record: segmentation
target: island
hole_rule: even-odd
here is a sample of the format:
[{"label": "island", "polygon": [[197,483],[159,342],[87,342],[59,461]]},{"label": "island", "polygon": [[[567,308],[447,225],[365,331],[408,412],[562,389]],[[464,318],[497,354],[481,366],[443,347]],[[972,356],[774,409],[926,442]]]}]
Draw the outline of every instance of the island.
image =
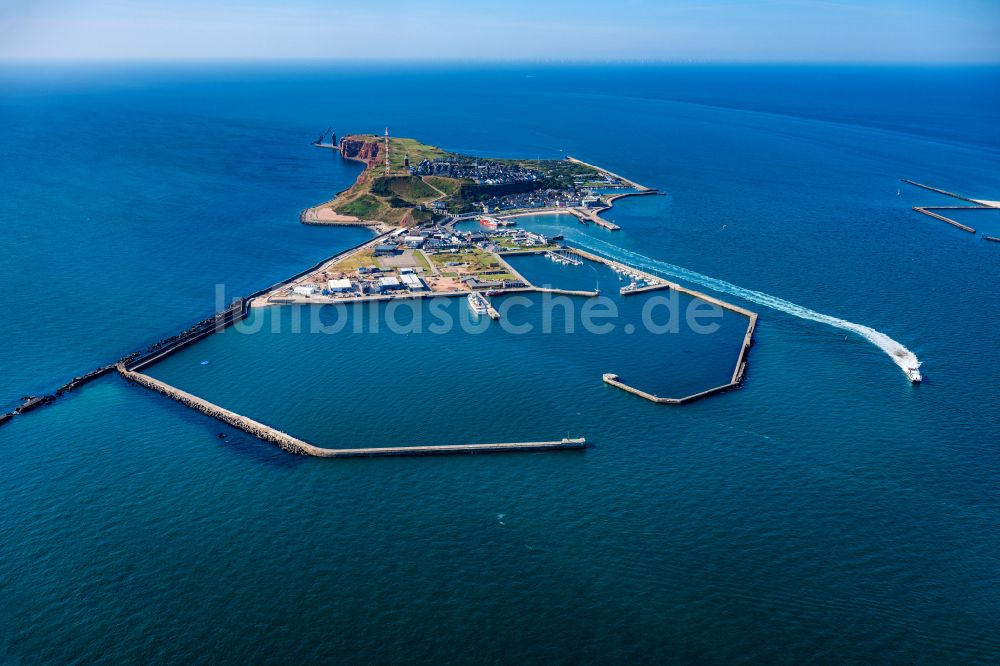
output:
[{"label": "island", "polygon": [[[464,156],[410,139],[391,137],[384,134],[345,135],[338,143],[319,140],[313,145],[339,152],[342,158],[365,164],[354,183],[329,201],[302,211],[300,220],[303,224],[364,226],[373,229],[374,237],[325,259],[276,284],[235,299],[229,307],[169,337],[70,382],[54,396],[27,396],[17,414],[51,402],[60,394],[114,370],[130,382],[148,388],[293,453],[321,457],[355,457],[581,449],[589,444],[581,437],[532,442],[325,449],[155,379],[142,371],[163,359],[248,317],[252,308],[440,297],[465,297],[471,317],[502,318],[503,308],[494,307],[492,298],[516,292],[546,292],[587,299],[599,297],[600,290],[571,290],[533,284],[512,266],[512,256],[534,254],[566,265],[602,264],[618,274],[620,298],[656,290],[673,290],[744,316],[748,323],[730,377],[722,384],[688,396],[662,397],[633,386],[615,372],[604,372],[599,381],[655,403],[679,405],[739,386],[745,377],[746,360],[757,321],[757,314],[614,259],[566,244],[562,235],[547,236],[518,226],[518,216],[571,213],[583,224],[593,223],[612,232],[620,227],[598,216],[622,196],[651,194],[657,192],[605,169],[569,157],[559,160],[521,160]],[[14,413],[0,417],[0,424],[14,417]]]},{"label": "island", "polygon": [[[363,163],[365,167],[353,185],[329,201],[303,211],[299,219],[305,224],[359,225],[383,228],[390,226],[412,227],[429,222],[445,222],[477,215],[497,215],[506,218],[526,214],[569,213],[610,230],[619,228],[598,216],[622,196],[657,193],[655,189],[642,186],[611,172],[569,157],[563,160],[520,160],[467,156],[443,150],[409,138],[391,137],[387,130],[385,135],[364,134],[344,136],[335,147],[343,158]],[[315,145],[327,148],[335,146],[319,141]]]}]

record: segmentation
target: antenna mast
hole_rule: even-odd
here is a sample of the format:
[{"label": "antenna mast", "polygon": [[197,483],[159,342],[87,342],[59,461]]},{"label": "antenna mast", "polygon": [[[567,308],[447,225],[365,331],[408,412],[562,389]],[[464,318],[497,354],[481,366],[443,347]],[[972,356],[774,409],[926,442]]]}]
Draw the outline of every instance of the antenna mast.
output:
[{"label": "antenna mast", "polygon": [[389,177],[390,171],[390,166],[389,143],[389,131],[387,127],[385,129],[385,137],[384,141],[385,153],[385,175]]}]

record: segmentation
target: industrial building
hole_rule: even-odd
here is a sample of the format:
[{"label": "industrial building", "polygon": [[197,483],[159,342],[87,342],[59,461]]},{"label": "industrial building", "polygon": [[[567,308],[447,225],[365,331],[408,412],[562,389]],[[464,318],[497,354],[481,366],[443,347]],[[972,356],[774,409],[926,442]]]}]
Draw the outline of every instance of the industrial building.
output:
[{"label": "industrial building", "polygon": [[401,274],[401,279],[404,286],[411,291],[424,291],[428,288],[421,278],[415,274],[411,273]]},{"label": "industrial building", "polygon": [[354,287],[353,283],[347,278],[335,279],[327,281],[327,288],[330,293],[341,293],[353,291]]},{"label": "industrial building", "polygon": [[380,292],[383,293],[400,290],[403,286],[399,279],[395,277],[380,277],[378,280],[378,287]]}]

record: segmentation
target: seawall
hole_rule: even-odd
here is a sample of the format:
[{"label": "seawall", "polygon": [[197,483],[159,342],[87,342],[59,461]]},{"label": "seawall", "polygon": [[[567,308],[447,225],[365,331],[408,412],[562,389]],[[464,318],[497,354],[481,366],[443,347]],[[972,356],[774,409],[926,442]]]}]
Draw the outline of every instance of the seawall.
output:
[{"label": "seawall", "polygon": [[281,449],[294,454],[325,458],[344,458],[433,455],[455,454],[566,450],[583,449],[588,445],[584,438],[566,438],[556,441],[425,446],[374,447],[350,449],[330,449],[316,446],[265,424],[227,409],[147,375],[127,369],[122,362],[116,365],[118,373],[128,381],[171,398],[187,407],[194,409],[262,440],[277,444]]}]

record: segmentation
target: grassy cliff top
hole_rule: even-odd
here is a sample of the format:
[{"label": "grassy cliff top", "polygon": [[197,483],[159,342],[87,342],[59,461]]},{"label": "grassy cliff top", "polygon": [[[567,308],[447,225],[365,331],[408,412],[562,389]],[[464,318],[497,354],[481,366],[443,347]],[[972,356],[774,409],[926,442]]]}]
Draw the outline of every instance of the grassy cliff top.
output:
[{"label": "grassy cliff top", "polygon": [[557,188],[570,187],[575,176],[594,177],[598,170],[564,160],[521,160],[472,157],[446,151],[411,138],[389,137],[390,170],[387,176],[384,170],[385,136],[373,134],[356,134],[343,136],[343,156],[362,160],[369,164],[352,187],[339,195],[329,206],[337,213],[367,220],[407,226],[431,219],[430,203],[443,200],[452,212],[471,210],[474,202],[488,198],[492,188],[511,189],[510,185],[493,186],[478,184],[471,180],[436,175],[412,176],[403,164],[408,156],[411,168],[424,160],[447,158],[466,161],[476,159],[481,163],[515,165],[542,172],[545,177],[536,184],[524,184],[529,188],[548,187]]}]

